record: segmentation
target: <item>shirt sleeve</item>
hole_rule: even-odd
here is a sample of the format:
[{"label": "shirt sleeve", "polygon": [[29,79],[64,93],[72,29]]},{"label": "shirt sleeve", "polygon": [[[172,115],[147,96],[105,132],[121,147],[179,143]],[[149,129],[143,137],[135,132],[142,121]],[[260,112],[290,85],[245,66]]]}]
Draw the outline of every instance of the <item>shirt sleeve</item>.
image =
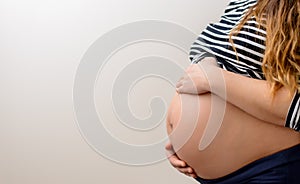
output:
[{"label": "shirt sleeve", "polygon": [[[211,49],[209,48],[205,42],[201,37],[202,32],[192,45],[190,50],[189,57],[191,61],[192,64],[196,64],[197,63],[206,57],[215,57],[214,53],[213,55]],[[223,16],[227,13],[236,9],[234,9],[234,4],[235,4],[237,0],[230,0],[222,16]]]},{"label": "shirt sleeve", "polygon": [[192,64],[196,64],[200,61],[206,57],[215,57],[214,55],[206,51],[201,49],[201,51],[199,48],[199,52],[201,52],[194,55],[191,55],[190,53],[190,59]]},{"label": "shirt sleeve", "polygon": [[215,57],[211,49],[208,45],[205,40],[201,38],[202,34],[205,30],[198,36],[198,37],[194,42],[191,47],[190,50],[189,57],[191,61],[192,64],[196,64],[200,61],[206,57]]},{"label": "shirt sleeve", "polygon": [[300,131],[300,93],[296,91],[294,95],[293,99],[290,105],[287,115],[285,125],[285,127],[288,127],[296,131]]}]

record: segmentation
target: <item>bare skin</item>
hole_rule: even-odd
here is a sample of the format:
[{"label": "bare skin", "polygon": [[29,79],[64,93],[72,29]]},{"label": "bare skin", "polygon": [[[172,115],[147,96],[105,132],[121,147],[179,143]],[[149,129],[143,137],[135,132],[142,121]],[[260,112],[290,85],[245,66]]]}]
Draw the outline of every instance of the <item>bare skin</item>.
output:
[{"label": "bare skin", "polygon": [[[171,142],[166,145],[166,149],[168,154],[170,163],[181,172],[189,176],[194,177],[199,176],[208,179],[217,178],[228,174],[260,158],[293,146],[300,143],[300,138],[299,133],[284,127],[285,116],[292,98],[288,94],[288,90],[282,87],[272,101],[268,92],[269,88],[266,81],[252,79],[229,72],[223,71],[216,67],[215,60],[211,58],[201,63],[208,63],[204,71],[195,65],[189,67],[186,72],[185,76],[181,78],[177,85],[177,91],[181,93],[189,93],[187,94],[175,94],[168,112],[167,127]],[[226,102],[226,108],[224,116],[221,122],[221,126],[213,140],[205,150],[199,150],[199,144],[207,124],[208,118],[210,114],[215,115],[218,103],[222,106]],[[227,96],[222,95],[222,85],[218,82],[208,85],[207,77],[214,76],[217,72],[222,72],[226,85]],[[218,100],[211,109],[212,97]],[[198,105],[195,103],[200,103],[200,109],[194,108]],[[195,129],[191,128],[192,122],[196,125]],[[191,137],[187,139],[186,135],[193,133]],[[183,138],[188,140],[183,143]],[[208,76],[204,75],[205,72]]]},{"label": "bare skin", "polygon": [[[178,169],[190,176],[195,177],[195,174],[203,178],[210,179],[218,178],[226,175],[260,158],[290,147],[300,143],[300,134],[288,128],[283,127],[265,122],[254,117],[243,111],[230,103],[226,102],[226,109],[222,125],[212,143],[205,150],[199,150],[199,144],[211,112],[211,97],[215,94],[207,93],[199,95],[181,94],[176,93],[169,108],[167,122],[167,129],[173,147],[168,146],[167,149],[174,149],[177,155],[173,155],[173,161]],[[191,136],[183,145],[182,140],[188,133],[190,124],[187,122],[196,120],[191,116],[197,115],[197,109],[183,109],[196,106],[191,102],[200,103],[199,118],[196,123],[196,127]],[[189,102],[189,107],[182,105],[183,100]],[[219,99],[218,103],[223,103],[221,98],[214,96]],[[178,161],[175,157],[178,156]],[[188,112],[188,115],[184,114]]]}]

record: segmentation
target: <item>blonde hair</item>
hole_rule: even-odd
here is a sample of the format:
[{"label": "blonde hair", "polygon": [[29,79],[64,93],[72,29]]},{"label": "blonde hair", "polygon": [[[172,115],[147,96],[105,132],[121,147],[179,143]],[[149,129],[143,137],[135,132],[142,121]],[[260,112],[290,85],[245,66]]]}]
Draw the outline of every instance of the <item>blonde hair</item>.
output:
[{"label": "blonde hair", "polygon": [[296,90],[300,91],[298,83],[300,71],[300,0],[258,0],[257,4],[251,7],[239,25],[231,31],[229,39],[237,55],[236,49],[234,46],[232,36],[240,31],[243,25],[251,18],[255,18],[259,24],[259,28],[264,28],[266,31],[266,39],[265,43],[266,47],[262,64],[262,70],[266,79],[269,82],[271,89],[272,96],[283,86],[290,90],[290,94],[294,93]]}]

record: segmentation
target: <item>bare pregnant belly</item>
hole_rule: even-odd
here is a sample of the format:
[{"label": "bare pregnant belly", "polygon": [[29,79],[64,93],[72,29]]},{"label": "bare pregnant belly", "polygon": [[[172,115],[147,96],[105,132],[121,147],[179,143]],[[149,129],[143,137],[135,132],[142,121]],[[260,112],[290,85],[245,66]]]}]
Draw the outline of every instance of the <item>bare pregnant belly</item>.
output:
[{"label": "bare pregnant belly", "polygon": [[[229,103],[225,102],[216,96],[213,96],[209,93],[201,95],[175,94],[168,111],[167,124],[168,133],[173,146],[178,156],[194,169],[198,176],[208,179],[212,179],[224,176],[258,159],[300,143],[300,138],[298,133],[288,128],[277,126],[257,119]],[[213,122],[208,122],[210,115],[216,117]],[[202,147],[198,148],[202,137]],[[203,140],[203,135],[207,136]],[[212,97],[214,100],[212,104]],[[225,103],[226,108],[223,107]]]}]

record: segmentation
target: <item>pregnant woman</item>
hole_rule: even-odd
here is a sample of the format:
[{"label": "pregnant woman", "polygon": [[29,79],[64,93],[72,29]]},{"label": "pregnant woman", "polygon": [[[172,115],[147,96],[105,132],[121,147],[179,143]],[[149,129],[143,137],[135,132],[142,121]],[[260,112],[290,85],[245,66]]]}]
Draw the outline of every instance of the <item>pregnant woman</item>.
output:
[{"label": "pregnant woman", "polygon": [[[187,68],[185,75],[179,80],[176,86],[177,91],[169,107],[167,121],[167,130],[171,141],[166,146],[171,164],[181,172],[193,177],[202,184],[209,183],[231,184],[250,183],[284,183],[293,184],[300,183],[300,121],[300,96],[299,92],[300,54],[300,0],[231,0],[219,23],[209,24],[192,46],[190,56],[193,64]],[[200,147],[204,140],[206,145]]]}]

